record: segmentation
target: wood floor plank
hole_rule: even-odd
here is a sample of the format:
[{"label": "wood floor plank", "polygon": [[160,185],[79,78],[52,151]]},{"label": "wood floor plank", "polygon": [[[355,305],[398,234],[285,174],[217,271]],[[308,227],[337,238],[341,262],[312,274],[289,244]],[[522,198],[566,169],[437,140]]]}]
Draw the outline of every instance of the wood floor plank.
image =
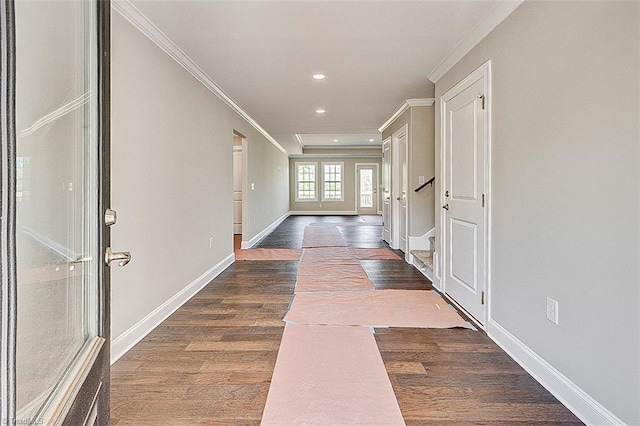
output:
[{"label": "wood floor plank", "polygon": [[[243,261],[234,263],[134,347],[112,366],[111,424],[119,426],[226,425],[259,425],[266,400],[284,326],[282,321],[293,294],[298,265],[298,261]],[[513,361],[481,331],[457,329],[390,329],[376,329],[375,338],[407,425],[573,425],[582,423]],[[338,222],[350,226],[337,226],[346,242],[355,247],[389,248],[380,238],[381,226],[352,226],[362,221],[356,216],[335,217],[291,216],[257,245],[264,248],[300,248],[304,227],[314,222]],[[361,265],[377,289],[431,289],[431,283],[418,271],[406,262],[383,260],[360,260]]]}]

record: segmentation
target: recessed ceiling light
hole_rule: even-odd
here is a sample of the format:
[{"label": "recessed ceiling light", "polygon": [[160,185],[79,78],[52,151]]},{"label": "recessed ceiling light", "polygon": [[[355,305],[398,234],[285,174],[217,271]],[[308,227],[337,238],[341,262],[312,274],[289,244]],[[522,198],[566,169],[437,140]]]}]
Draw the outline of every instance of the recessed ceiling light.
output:
[{"label": "recessed ceiling light", "polygon": [[374,139],[369,139],[369,142],[374,142]]},{"label": "recessed ceiling light", "polygon": [[333,142],[338,142],[338,139],[333,139]]},{"label": "recessed ceiling light", "polygon": [[327,111],[323,109],[317,109],[315,112],[319,114],[323,114]]},{"label": "recessed ceiling light", "polygon": [[325,75],[323,74],[317,73],[319,74],[314,74],[313,77],[315,80],[321,80],[325,79]]}]

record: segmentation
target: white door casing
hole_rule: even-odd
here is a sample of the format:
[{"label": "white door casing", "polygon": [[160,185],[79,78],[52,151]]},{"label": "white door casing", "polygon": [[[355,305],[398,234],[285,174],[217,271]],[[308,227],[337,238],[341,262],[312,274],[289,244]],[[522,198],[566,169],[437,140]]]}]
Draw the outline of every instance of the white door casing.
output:
[{"label": "white door casing", "polygon": [[392,219],[391,214],[392,210],[391,205],[391,138],[387,138],[382,145],[383,158],[382,159],[382,180],[381,187],[383,208],[382,206],[383,226],[383,234],[382,239],[392,246]]},{"label": "white door casing", "polygon": [[441,218],[442,248],[441,252],[442,290],[480,324],[485,325],[487,317],[488,251],[488,235],[489,213],[488,209],[490,120],[489,106],[490,96],[490,63],[488,62],[443,95],[441,99],[442,139],[441,200],[443,208]]}]

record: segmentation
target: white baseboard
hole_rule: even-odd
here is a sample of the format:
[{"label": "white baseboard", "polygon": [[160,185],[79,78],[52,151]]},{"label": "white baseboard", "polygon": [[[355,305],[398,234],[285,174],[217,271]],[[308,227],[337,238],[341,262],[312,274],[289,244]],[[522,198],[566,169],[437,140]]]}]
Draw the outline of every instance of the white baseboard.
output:
[{"label": "white baseboard", "polygon": [[488,335],[493,340],[522,367],[582,421],[588,425],[624,425],[625,423],[583,390],[500,325],[492,319],[489,319],[486,329]]},{"label": "white baseboard", "polygon": [[212,280],[233,263],[236,256],[232,253],[196,279],[130,328],[126,331],[112,340],[111,345],[111,364],[115,363],[122,356],[149,333],[197,293]]},{"label": "white baseboard", "polygon": [[291,211],[290,214],[293,215],[357,215],[357,211]]},{"label": "white baseboard", "polygon": [[272,231],[290,215],[289,211],[264,229],[259,233],[248,241],[241,241],[241,249],[248,249],[252,247],[259,241]]},{"label": "white baseboard", "polygon": [[427,268],[422,269],[417,265],[414,263],[413,262],[413,255],[412,258],[412,265],[423,275],[433,283],[433,271]]}]

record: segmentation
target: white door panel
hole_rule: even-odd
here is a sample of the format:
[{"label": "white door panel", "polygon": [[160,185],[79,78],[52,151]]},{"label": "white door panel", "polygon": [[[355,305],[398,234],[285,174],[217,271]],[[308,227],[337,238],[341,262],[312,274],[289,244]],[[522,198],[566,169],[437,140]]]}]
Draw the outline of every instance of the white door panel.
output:
[{"label": "white door panel", "polygon": [[485,103],[487,87],[485,77],[480,76],[454,88],[443,96],[443,171],[444,175],[443,200],[443,285],[445,292],[477,320],[482,324],[485,320],[484,293],[486,289],[486,225],[487,219],[484,201],[486,190],[486,161],[488,117]]}]

